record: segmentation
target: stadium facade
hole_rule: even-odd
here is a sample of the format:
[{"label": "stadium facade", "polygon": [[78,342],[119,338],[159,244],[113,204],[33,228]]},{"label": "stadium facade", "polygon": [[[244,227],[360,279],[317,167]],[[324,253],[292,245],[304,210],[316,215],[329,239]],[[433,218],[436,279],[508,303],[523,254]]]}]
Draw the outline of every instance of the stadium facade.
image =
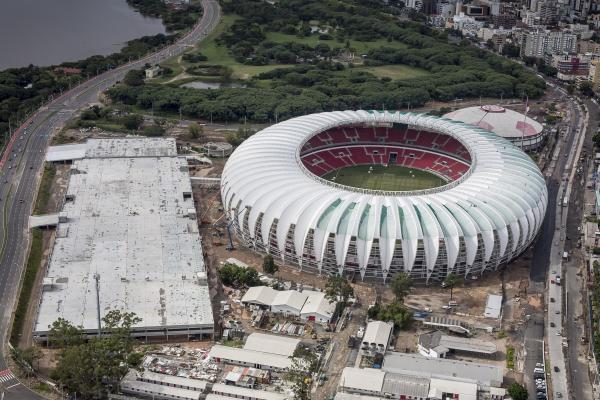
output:
[{"label": "stadium facade", "polygon": [[[386,281],[402,270],[419,282],[440,281],[450,273],[475,277],[504,265],[524,251],[536,237],[545,215],[548,194],[541,172],[528,156],[504,138],[475,126],[432,116],[407,113],[366,111],[362,110],[314,114],[296,118],[271,126],[254,135],[235,150],[225,166],[221,184],[222,199],[228,216],[239,238],[250,248],[279,257],[282,261],[317,274],[338,274],[359,276],[364,280]],[[322,177],[344,167],[377,164],[402,166],[432,173],[444,180],[443,186],[413,191],[385,191],[345,186]]]}]

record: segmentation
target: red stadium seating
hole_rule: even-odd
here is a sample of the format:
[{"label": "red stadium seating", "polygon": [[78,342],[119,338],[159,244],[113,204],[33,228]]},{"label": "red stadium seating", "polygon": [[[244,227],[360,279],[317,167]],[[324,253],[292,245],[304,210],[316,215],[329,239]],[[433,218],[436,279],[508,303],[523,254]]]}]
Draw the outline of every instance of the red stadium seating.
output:
[{"label": "red stadium seating", "polygon": [[468,171],[471,158],[466,148],[457,140],[447,135],[439,133],[426,131],[418,131],[403,127],[366,127],[346,126],[331,129],[320,133],[309,139],[301,150],[301,158],[303,163],[309,171],[316,175],[321,176],[338,169],[354,165],[376,165],[389,164],[391,155],[395,153],[395,164],[430,171],[450,180],[454,180],[459,178]]}]

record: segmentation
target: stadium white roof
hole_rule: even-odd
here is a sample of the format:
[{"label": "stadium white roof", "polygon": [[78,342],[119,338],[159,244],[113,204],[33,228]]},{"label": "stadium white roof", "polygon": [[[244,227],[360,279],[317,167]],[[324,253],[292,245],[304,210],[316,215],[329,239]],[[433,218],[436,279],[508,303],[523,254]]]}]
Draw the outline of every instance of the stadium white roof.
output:
[{"label": "stadium white roof", "polygon": [[99,275],[101,314],[117,309],[135,312],[143,321],[134,328],[138,331],[155,330],[164,334],[164,330],[212,329],[213,319],[208,286],[196,277],[205,273],[200,237],[196,219],[188,217],[188,210],[194,208],[186,160],[176,156],[175,139],[124,139],[88,140],[86,158],[74,162],[63,209],[68,221],[59,225],[47,273],[55,282],[52,288],[43,291],[35,328],[35,335],[43,336],[55,320],[61,317],[93,333],[97,330],[96,309],[95,273]]},{"label": "stadium white roof", "polygon": [[299,339],[292,338],[283,336],[266,334],[256,332],[249,335],[244,345],[244,349],[271,353],[289,357],[293,355],[294,352],[300,343]]},{"label": "stadium white roof", "polygon": [[445,114],[444,117],[450,119],[477,126],[508,139],[535,136],[541,134],[543,130],[542,124],[520,113],[510,109],[498,106],[484,105],[464,108]]},{"label": "stadium white roof", "polygon": [[[237,148],[228,161],[222,175],[222,198],[229,215],[241,227],[247,225],[250,237],[266,246],[271,242],[270,229],[277,220],[276,237],[278,250],[284,255],[290,229],[294,225],[293,245],[297,256],[301,259],[310,231],[314,232],[314,255],[318,264],[325,258],[329,236],[334,235],[335,261],[341,270],[347,258],[351,241],[356,238],[357,261],[362,275],[366,271],[374,240],[378,240],[382,272],[386,275],[392,263],[397,241],[401,241],[404,269],[410,272],[415,264],[419,241],[423,242],[428,275],[432,273],[438,260],[441,239],[445,242],[444,264],[449,272],[454,268],[461,248],[466,248],[466,265],[473,265],[478,254],[483,253],[484,262],[490,262],[495,247],[499,248],[498,258],[513,253],[532,241],[542,224],[547,204],[547,190],[543,176],[531,158],[505,139],[476,127],[433,116],[394,112],[370,112],[362,110],[314,114],[291,119],[269,127],[254,135]],[[300,150],[304,143],[317,133],[336,126],[364,123],[393,123],[413,125],[421,129],[429,129],[454,137],[469,150],[472,160],[470,170],[459,179],[439,188],[407,192],[385,192],[348,187],[324,180],[309,172],[300,159]],[[259,221],[262,234],[255,238]]]}]

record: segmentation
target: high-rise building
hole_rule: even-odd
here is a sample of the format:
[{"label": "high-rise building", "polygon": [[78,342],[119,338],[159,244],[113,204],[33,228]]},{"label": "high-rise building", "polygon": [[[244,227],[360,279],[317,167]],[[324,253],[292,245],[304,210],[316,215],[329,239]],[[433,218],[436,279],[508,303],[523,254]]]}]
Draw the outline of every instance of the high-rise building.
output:
[{"label": "high-rise building", "polygon": [[521,53],[522,57],[529,57],[542,58],[547,54],[569,54],[576,53],[577,49],[577,36],[571,33],[559,31],[554,31],[539,30],[525,33],[522,38]]}]

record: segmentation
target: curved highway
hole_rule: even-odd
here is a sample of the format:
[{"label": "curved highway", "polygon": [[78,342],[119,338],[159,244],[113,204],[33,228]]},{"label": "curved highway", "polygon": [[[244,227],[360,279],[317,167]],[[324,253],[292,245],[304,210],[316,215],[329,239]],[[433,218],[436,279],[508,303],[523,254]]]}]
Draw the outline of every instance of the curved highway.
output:
[{"label": "curved highway", "polygon": [[17,380],[7,366],[6,361],[7,341],[12,311],[18,296],[18,289],[29,242],[28,219],[32,209],[43,167],[46,150],[53,132],[74,116],[78,110],[95,101],[100,93],[124,78],[125,74],[132,69],[139,69],[147,63],[156,64],[168,58],[179,55],[201,40],[216,27],[220,19],[220,8],[216,0],[202,0],[203,16],[191,32],[172,45],[141,59],[106,72],[79,85],[41,108],[20,127],[15,131],[0,163],[0,344],[2,351],[0,355],[0,400],[15,400],[42,399],[43,397],[31,391]]}]

